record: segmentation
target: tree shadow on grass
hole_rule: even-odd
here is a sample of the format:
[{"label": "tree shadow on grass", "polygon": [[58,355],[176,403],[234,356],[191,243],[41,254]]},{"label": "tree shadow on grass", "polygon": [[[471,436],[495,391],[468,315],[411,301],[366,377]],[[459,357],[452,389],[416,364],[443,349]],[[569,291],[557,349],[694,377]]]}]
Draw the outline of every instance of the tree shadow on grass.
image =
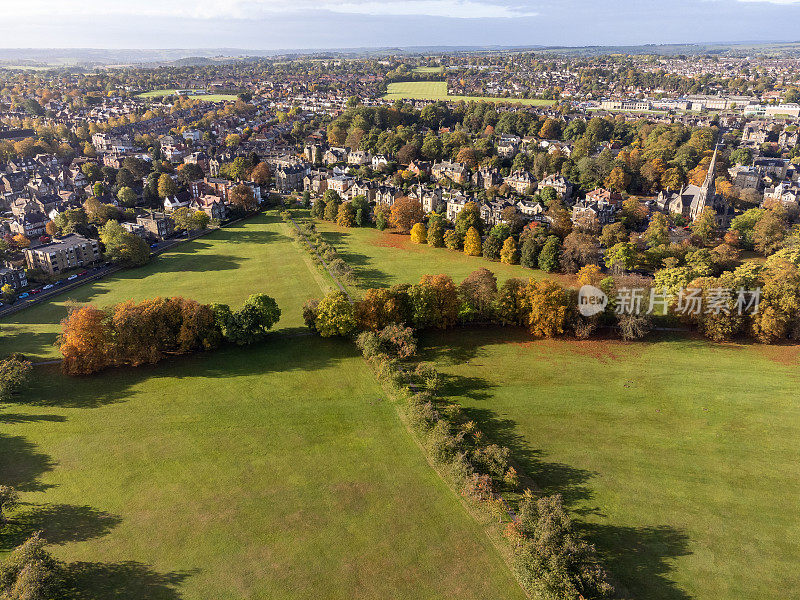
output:
[{"label": "tree shadow on grass", "polygon": [[22,436],[0,434],[0,483],[11,486],[22,492],[43,491],[53,486],[42,484],[39,480],[41,475],[53,469],[55,464],[51,457],[38,451],[37,446]]},{"label": "tree shadow on grass", "polygon": [[[203,272],[233,270],[238,269],[243,261],[241,257],[231,255],[214,253],[200,256],[189,256],[187,261],[187,255],[162,256],[158,261],[157,273],[182,272]],[[135,279],[136,271],[131,271],[125,279]],[[141,274],[145,278],[153,274],[153,272],[149,271]]]},{"label": "tree shadow on grass", "polygon": [[647,598],[653,600],[690,600],[691,596],[676,586],[668,577],[672,567],[670,560],[691,554],[689,547],[689,538],[683,531],[667,526],[645,527],[629,527],[589,523],[581,523],[579,527],[587,538],[595,545],[602,564],[607,567],[615,581],[619,597]]},{"label": "tree shadow on grass", "polygon": [[131,561],[114,563],[84,562],[68,563],[65,568],[65,600],[177,600],[182,597],[178,588],[185,579],[199,572],[199,569],[166,573],[159,573],[143,563]]},{"label": "tree shadow on grass", "polygon": [[14,398],[14,403],[41,406],[53,406],[75,408],[93,408],[128,400],[136,394],[138,384],[152,378],[165,378],[189,381],[196,378],[221,379],[262,375],[274,373],[311,372],[321,370],[358,355],[352,342],[301,335],[293,335],[299,331],[292,330],[293,334],[288,336],[273,331],[263,342],[246,347],[227,346],[216,351],[188,356],[169,357],[155,365],[108,369],[90,376],[74,377],[62,375],[59,364],[37,367],[37,375],[23,392]]},{"label": "tree shadow on grass", "polygon": [[364,254],[354,252],[347,244],[345,240],[350,234],[329,231],[322,234],[323,239],[336,248],[338,254],[346,263],[352,267],[361,287],[368,288],[384,288],[389,287],[395,282],[390,274],[374,266],[374,259]]},{"label": "tree shadow on grass", "polygon": [[40,506],[29,506],[18,510],[9,518],[9,522],[0,532],[0,549],[9,550],[20,545],[35,532],[42,531],[43,538],[50,544],[60,545],[65,543],[83,541],[106,535],[121,522],[121,517],[86,506],[79,506],[64,504],[47,504]]}]

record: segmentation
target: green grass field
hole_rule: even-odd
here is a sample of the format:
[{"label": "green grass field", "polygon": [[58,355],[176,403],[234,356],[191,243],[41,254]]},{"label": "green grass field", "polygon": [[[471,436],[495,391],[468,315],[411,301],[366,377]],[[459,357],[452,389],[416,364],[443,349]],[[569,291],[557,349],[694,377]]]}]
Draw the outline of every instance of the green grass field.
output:
[{"label": "green grass field", "polygon": [[[237,96],[232,94],[188,94],[189,98],[205,100],[211,102],[216,102],[233,101],[237,99]],[[138,94],[138,97],[145,98],[159,98],[164,96],[176,94],[177,89],[160,89]]]},{"label": "green grass field", "polygon": [[417,283],[422,275],[443,273],[451,276],[458,283],[474,270],[484,267],[494,272],[499,284],[509,278],[516,277],[525,279],[545,277],[545,272],[528,269],[519,265],[508,265],[483,258],[467,256],[462,252],[411,243],[410,236],[369,228],[343,228],[329,222],[317,221],[317,229],[327,241],[335,246],[340,256],[353,267],[361,288],[387,287],[399,283]]},{"label": "green grass field", "polygon": [[170,361],[155,367],[105,373],[95,378],[67,379],[51,367],[39,368],[30,391],[0,412],[0,474],[23,492],[24,505],[13,516],[12,524],[0,534],[0,550],[9,550],[35,530],[43,530],[56,555],[71,564],[79,593],[74,598],[121,599],[368,598],[523,598],[523,594],[484,532],[430,467],[350,342],[277,336],[259,346]]},{"label": "green grass field", "polygon": [[445,69],[442,67],[419,66],[414,68],[413,71],[419,73],[442,73]]},{"label": "green grass field", "polygon": [[519,104],[537,106],[548,106],[555,103],[549,100],[469,96],[449,95],[446,82],[422,82],[400,82],[390,83],[384,98],[390,100],[403,99],[465,101],[480,101]]},{"label": "green grass field", "polygon": [[[36,530],[42,530],[55,555],[68,563],[74,598],[112,599],[373,598],[521,598],[525,597],[484,530],[428,464],[351,342],[324,340],[297,332],[303,300],[323,293],[330,285],[287,235],[287,226],[274,215],[264,215],[182,246],[147,267],[126,272],[75,292],[76,299],[105,305],[125,299],[180,294],[200,300],[240,303],[252,292],[273,294],[284,312],[277,331],[261,345],[169,360],[154,367],[108,371],[90,378],[67,378],[54,366],[39,366],[27,391],[0,408],[0,480],[21,490],[23,503],[0,534],[0,556]],[[27,310],[1,324],[4,351],[22,350],[34,356],[53,356],[57,323],[66,311],[63,300]]]},{"label": "green grass field", "polygon": [[35,358],[57,356],[55,342],[59,323],[66,315],[68,302],[90,302],[100,306],[108,306],[127,299],[182,295],[203,302],[222,302],[238,307],[251,293],[262,292],[274,296],[282,310],[282,316],[277,328],[302,327],[301,309],[304,301],[331,288],[333,281],[320,274],[305,255],[298,251],[293,240],[288,236],[289,228],[275,213],[260,216],[211,233],[194,241],[182,244],[143,267],[124,271],[62,294],[55,299],[24,310],[0,321],[0,356],[17,350]]},{"label": "green grass field", "polygon": [[446,393],[459,401],[493,438],[509,446],[526,471],[548,493],[561,493],[603,556],[604,562],[631,597],[670,600],[791,598],[800,587],[800,517],[797,512],[800,415],[797,393],[800,347],[716,345],[700,340],[667,338],[648,343],[624,343],[611,340],[585,341],[532,341],[524,332],[468,330],[424,336],[428,356],[447,374]]}]

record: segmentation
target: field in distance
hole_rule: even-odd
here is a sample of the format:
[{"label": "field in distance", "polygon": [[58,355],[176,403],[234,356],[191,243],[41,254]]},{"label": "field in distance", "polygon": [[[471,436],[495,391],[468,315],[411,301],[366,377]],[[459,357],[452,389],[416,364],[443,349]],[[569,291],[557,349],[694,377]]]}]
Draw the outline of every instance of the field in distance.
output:
[{"label": "field in distance", "polygon": [[[189,98],[205,100],[211,102],[233,101],[237,99],[237,96],[232,94],[188,94]],[[138,94],[138,97],[145,98],[158,98],[169,95],[173,95],[177,93],[177,89],[158,89]]]},{"label": "field in distance", "polygon": [[417,82],[397,82],[388,84],[388,92],[383,99],[395,100],[400,99],[435,100],[457,101],[461,100],[468,101],[482,101],[502,103],[509,103],[539,106],[546,106],[553,105],[555,101],[536,99],[508,98],[492,97],[466,96],[448,95],[447,82],[434,82],[421,81]]}]

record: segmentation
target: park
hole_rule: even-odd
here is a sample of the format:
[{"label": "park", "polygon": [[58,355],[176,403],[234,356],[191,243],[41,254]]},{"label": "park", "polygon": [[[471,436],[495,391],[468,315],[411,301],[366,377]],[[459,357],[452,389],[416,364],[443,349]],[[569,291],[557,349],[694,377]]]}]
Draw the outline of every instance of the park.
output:
[{"label": "park", "polygon": [[[283,315],[274,332],[260,345],[167,360],[156,366],[111,370],[90,378],[67,377],[54,365],[37,366],[31,385],[0,410],[0,466],[23,497],[0,541],[0,552],[7,552],[35,530],[42,530],[55,556],[66,562],[79,593],[126,598],[313,598],[324,588],[328,597],[524,598],[504,552],[480,521],[433,469],[350,341],[310,337],[303,326],[302,304],[335,288],[335,280],[316,265],[290,234],[293,226],[270,211],[169,251],[147,266],[120,272],[2,321],[3,353],[21,352],[35,362],[56,359],[59,322],[76,302],[107,306],[126,299],[180,295],[203,302],[241,303],[250,293],[265,292],[277,299]],[[800,424],[792,399],[798,352],[796,346],[720,345],[687,335],[655,333],[645,341],[625,343],[611,338],[536,340],[517,328],[477,328],[422,334],[422,357],[445,375],[444,391],[496,442],[507,446],[541,493],[559,493],[624,596],[662,598],[776,597],[789,581],[800,586],[794,565],[800,556],[795,540],[800,527],[791,503],[800,489],[785,477],[800,457],[794,444]],[[416,282],[425,273],[446,273],[458,282],[481,266],[494,271],[499,279],[554,277],[539,271],[415,243],[396,233],[317,222],[319,232],[353,268],[356,280],[347,287],[356,298],[369,288]],[[760,577],[747,576],[757,561]]]}]

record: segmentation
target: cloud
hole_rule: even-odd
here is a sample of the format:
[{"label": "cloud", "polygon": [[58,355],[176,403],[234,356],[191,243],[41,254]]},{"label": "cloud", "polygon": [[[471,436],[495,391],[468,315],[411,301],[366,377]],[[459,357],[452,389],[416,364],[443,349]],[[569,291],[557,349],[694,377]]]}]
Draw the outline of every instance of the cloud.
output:
[{"label": "cloud", "polygon": [[28,0],[24,2],[13,2],[11,6],[4,8],[4,16],[24,19],[59,16],[74,17],[109,16],[134,16],[166,18],[238,20],[280,15],[308,15],[310,11],[317,13],[324,11],[332,13],[375,16],[423,16],[466,19],[504,19],[536,16],[536,13],[521,7],[504,5],[482,0],[414,0],[389,2],[378,0],[350,0],[345,2],[304,0],[147,0],[132,3],[115,0]]},{"label": "cloud", "polygon": [[333,12],[379,16],[424,16],[469,19],[536,17],[539,13],[528,11],[523,8],[492,4],[486,2],[467,0],[408,0],[404,2],[384,2],[378,1],[350,2],[323,5],[325,9]]}]

